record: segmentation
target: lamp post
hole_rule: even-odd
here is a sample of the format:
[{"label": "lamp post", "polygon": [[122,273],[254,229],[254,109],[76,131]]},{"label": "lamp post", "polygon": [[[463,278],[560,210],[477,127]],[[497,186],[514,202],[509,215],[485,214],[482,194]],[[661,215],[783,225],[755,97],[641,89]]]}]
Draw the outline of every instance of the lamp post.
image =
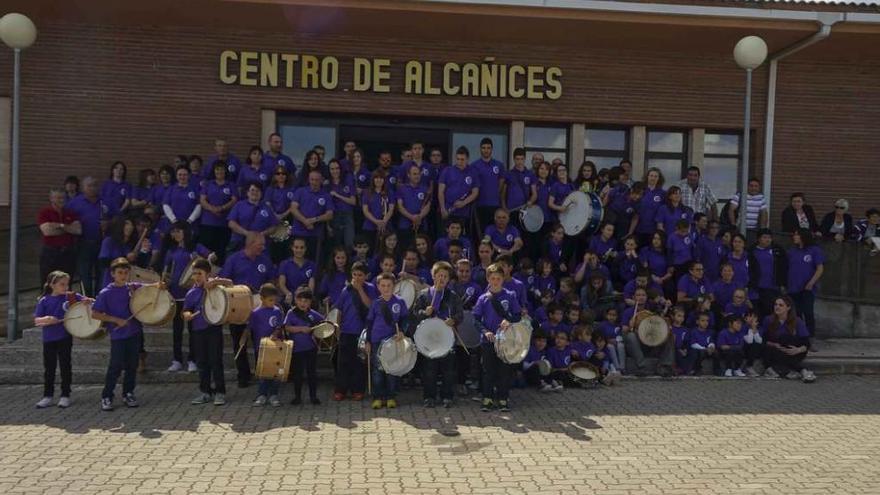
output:
[{"label": "lamp post", "polygon": [[742,165],[739,189],[739,228],[742,235],[746,237],[747,229],[747,204],[749,173],[750,119],[752,71],[763,63],[766,58],[768,50],[766,44],[763,39],[757,36],[748,36],[739,40],[734,49],[734,57],[737,64],[746,71],[746,85],[745,108],[743,140]]},{"label": "lamp post", "polygon": [[7,337],[11,342],[18,338],[18,260],[19,168],[20,152],[19,148],[20,134],[20,55],[22,50],[31,46],[36,39],[37,31],[35,25],[27,16],[17,13],[9,13],[0,18],[0,39],[14,51],[13,102],[11,182],[10,216],[9,297],[7,327]]}]

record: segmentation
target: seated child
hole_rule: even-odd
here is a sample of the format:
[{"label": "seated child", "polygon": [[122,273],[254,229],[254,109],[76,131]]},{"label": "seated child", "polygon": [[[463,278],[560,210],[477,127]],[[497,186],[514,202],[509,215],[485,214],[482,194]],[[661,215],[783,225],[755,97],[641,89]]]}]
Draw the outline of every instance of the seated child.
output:
[{"label": "seated child", "polygon": [[605,312],[605,319],[598,324],[598,333],[602,335],[607,345],[607,352],[614,369],[622,373],[624,372],[625,368],[626,355],[621,326],[619,323],[618,308],[610,307]]},{"label": "seated child", "polygon": [[747,327],[743,333],[744,348],[745,372],[748,377],[755,377],[759,376],[757,372],[754,368],[755,361],[763,355],[764,349],[764,330],[760,327],[758,315],[752,309],[746,313],[744,320],[745,326]]},{"label": "seated child", "polygon": [[724,377],[744,377],[745,375],[741,369],[744,355],[744,336],[742,331],[742,319],[738,316],[730,315],[725,318],[724,328],[718,333],[717,340],[718,353],[724,373]]},{"label": "seated child", "polygon": [[712,337],[712,333],[709,329],[710,314],[704,311],[697,314],[695,321],[695,326],[690,333],[690,349],[695,352],[694,363],[694,375],[700,375],[702,371],[703,360],[707,358],[716,358],[716,347]]},{"label": "seated child", "polygon": [[542,375],[540,371],[539,361],[546,360],[547,346],[547,337],[543,332],[539,331],[532,334],[532,344],[522,364],[523,373],[527,384],[532,386],[536,386],[540,391],[545,392],[553,390],[550,377]]},{"label": "seated child", "polygon": [[686,312],[684,306],[679,305],[672,309],[671,314],[671,326],[670,330],[674,339],[675,357],[675,363],[678,373],[682,375],[687,375],[691,374],[697,354],[690,348],[690,331],[685,325],[685,318]]},{"label": "seated child", "polygon": [[561,391],[564,387],[563,383],[569,379],[568,374],[568,368],[571,362],[571,348],[569,344],[569,337],[567,333],[559,332],[554,339],[555,343],[554,347],[548,349],[546,356],[551,365],[550,383],[553,391]]},{"label": "seated child", "polygon": [[751,302],[748,300],[746,290],[741,288],[738,288],[733,292],[731,301],[724,306],[723,313],[725,316],[734,315],[740,317],[744,317],[746,313],[752,310]]}]

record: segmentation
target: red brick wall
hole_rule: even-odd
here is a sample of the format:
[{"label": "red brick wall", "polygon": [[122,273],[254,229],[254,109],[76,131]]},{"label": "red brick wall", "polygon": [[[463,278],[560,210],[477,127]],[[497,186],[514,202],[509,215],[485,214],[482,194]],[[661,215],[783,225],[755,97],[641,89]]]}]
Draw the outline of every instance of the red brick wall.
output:
[{"label": "red brick wall", "polygon": [[[49,185],[58,184],[66,174],[107,176],[110,163],[118,158],[129,164],[131,181],[139,168],[160,166],[179,153],[209,154],[213,137],[226,136],[239,156],[260,137],[260,108],[446,117],[469,116],[487,118],[687,127],[734,128],[741,125],[743,75],[730,60],[729,53],[706,53],[698,48],[692,53],[668,53],[660,46],[625,52],[608,48],[564,48],[517,44],[476,47],[471,43],[421,41],[415,36],[383,41],[340,36],[294,38],[290,35],[217,31],[199,27],[181,28],[123,27],[42,23],[39,42],[25,53],[22,155],[23,223],[31,223]],[[876,199],[877,179],[867,175],[870,159],[878,154],[880,89],[877,66],[838,64],[809,65],[794,61],[781,66],[776,153],[779,174],[774,183],[774,191],[804,190],[818,208],[843,192],[860,211]],[[396,71],[390,94],[309,91],[281,88],[261,89],[222,85],[217,78],[218,55],[222,49],[245,49],[338,56],[342,64],[341,82],[350,81],[348,58],[355,56],[392,58]],[[478,63],[485,55],[495,56],[498,62],[562,66],[564,95],[558,102],[405,95],[402,90],[402,62],[411,59]],[[760,164],[766,71],[756,73],[753,105],[756,134],[755,162]],[[0,94],[11,94],[11,55],[0,50]],[[8,209],[0,209],[3,226],[8,223]],[[834,172],[833,191],[826,180]]]}]

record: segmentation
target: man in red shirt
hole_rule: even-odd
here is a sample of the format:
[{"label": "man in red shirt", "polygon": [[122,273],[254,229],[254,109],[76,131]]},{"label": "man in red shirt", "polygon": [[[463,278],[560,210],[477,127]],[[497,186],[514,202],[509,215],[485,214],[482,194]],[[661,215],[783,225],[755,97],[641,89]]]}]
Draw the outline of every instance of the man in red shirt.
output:
[{"label": "man in red shirt", "polygon": [[81,235],[81,225],[75,213],[64,208],[65,196],[63,191],[56,189],[50,190],[49,205],[39,211],[37,221],[42,237],[42,247],[40,257],[40,272],[41,280],[46,280],[49,273],[54,270],[61,270],[69,274],[73,274],[76,266],[76,236]]}]

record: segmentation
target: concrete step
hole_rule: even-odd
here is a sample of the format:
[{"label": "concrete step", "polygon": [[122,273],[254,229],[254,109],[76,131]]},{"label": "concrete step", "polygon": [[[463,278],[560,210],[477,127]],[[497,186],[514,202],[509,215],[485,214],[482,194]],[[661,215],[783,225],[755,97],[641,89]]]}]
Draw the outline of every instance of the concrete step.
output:
[{"label": "concrete step", "polygon": [[[173,347],[173,333],[172,329],[169,325],[168,327],[144,327],[145,346],[155,348]],[[29,328],[23,332],[22,338],[15,344],[24,344],[35,345],[39,347],[42,341],[42,330],[38,328]],[[94,347],[109,348],[109,339],[106,335],[100,338],[87,340],[74,338],[74,347]],[[188,332],[184,332],[184,342],[186,342]],[[224,329],[224,335],[229,335],[228,329]]]}]

